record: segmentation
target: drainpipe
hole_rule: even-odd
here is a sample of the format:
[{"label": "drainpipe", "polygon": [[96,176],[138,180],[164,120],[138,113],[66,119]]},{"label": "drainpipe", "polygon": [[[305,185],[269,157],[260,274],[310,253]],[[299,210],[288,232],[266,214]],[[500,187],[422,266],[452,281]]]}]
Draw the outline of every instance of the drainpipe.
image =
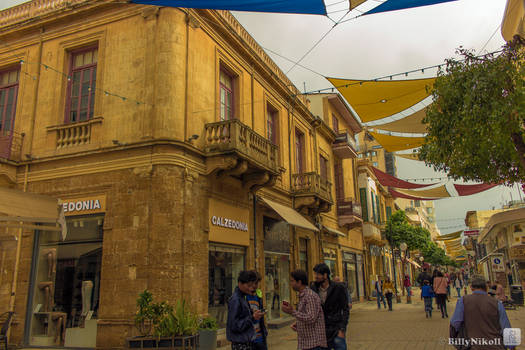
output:
[{"label": "drainpipe", "polygon": [[258,271],[258,256],[259,258],[257,247],[257,209],[256,211],[257,203],[257,197],[255,192],[252,193],[253,205],[253,221],[254,249],[254,257],[255,261],[254,266],[255,270]]}]

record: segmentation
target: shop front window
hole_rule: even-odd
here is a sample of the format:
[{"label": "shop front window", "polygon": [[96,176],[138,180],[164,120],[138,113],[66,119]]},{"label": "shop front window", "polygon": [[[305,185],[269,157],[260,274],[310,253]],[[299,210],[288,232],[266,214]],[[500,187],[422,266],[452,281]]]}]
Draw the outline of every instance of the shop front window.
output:
[{"label": "shop front window", "polygon": [[346,252],[343,252],[343,277],[346,284],[350,292],[352,299],[355,300],[357,299],[359,295],[357,278],[358,278],[357,274],[357,270],[355,254]]},{"label": "shop front window", "polygon": [[85,347],[92,348],[96,347],[96,340],[102,254],[103,216],[68,217],[67,222],[68,233],[65,240],[62,240],[60,232],[54,232],[44,231],[36,235],[34,262],[32,274],[32,290],[29,307],[30,337],[29,341],[32,346],[59,346],[80,348]]},{"label": "shop front window", "polygon": [[265,305],[270,311],[267,315],[269,320],[275,319],[285,316],[281,312],[280,303],[284,300],[290,301],[290,287],[289,283],[290,277],[290,233],[288,224],[283,221],[277,220],[267,217],[263,217],[264,237],[265,263]]},{"label": "shop front window", "polygon": [[304,238],[300,238],[299,241],[299,252],[300,268],[306,272],[308,276],[309,275],[309,271],[308,250],[308,240]]},{"label": "shop front window", "polygon": [[324,262],[330,269],[331,274],[331,278],[338,275],[337,274],[337,267],[336,269],[337,263],[337,251],[334,249],[325,249],[323,250],[324,256]]},{"label": "shop front window", "polygon": [[245,248],[227,245],[210,243],[209,248],[209,314],[216,318],[219,326],[223,329],[226,325],[227,307],[227,303],[237,285],[237,279],[240,272],[245,269]]}]

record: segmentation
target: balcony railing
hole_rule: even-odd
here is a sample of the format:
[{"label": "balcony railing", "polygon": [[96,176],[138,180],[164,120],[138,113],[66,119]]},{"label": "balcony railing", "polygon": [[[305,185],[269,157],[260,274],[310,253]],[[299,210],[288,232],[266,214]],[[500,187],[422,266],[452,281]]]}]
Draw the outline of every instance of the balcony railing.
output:
[{"label": "balcony railing", "polygon": [[96,117],[87,121],[56,126],[49,127],[47,128],[48,132],[56,131],[56,149],[62,149],[72,147],[85,145],[90,144],[92,135],[92,131],[93,125],[98,124],[102,122],[102,117]]},{"label": "balcony railing", "polygon": [[236,119],[213,123],[205,124],[205,149],[208,155],[216,155],[233,152],[237,153],[250,162],[274,173],[279,173],[279,160],[278,147],[272,144],[269,140],[258,134],[249,127]]},{"label": "balcony railing", "polygon": [[21,151],[22,145],[23,135],[16,133],[12,132],[8,134],[4,134],[0,133],[0,158],[15,161],[21,161]]},{"label": "balcony railing", "polygon": [[343,131],[337,135],[335,140],[332,146],[334,153],[339,157],[344,159],[347,158],[357,158],[357,148],[356,143],[353,137],[347,132]]},{"label": "balcony railing", "polygon": [[351,199],[338,199],[337,204],[337,215],[340,216],[356,216],[360,218],[361,218],[362,214],[362,210],[361,205],[360,203],[350,198]]},{"label": "balcony railing", "polygon": [[305,173],[297,174],[292,175],[292,189],[295,195],[314,195],[328,202],[332,202],[331,188],[332,184],[325,178],[323,178],[318,174],[314,172]]},{"label": "balcony railing", "polygon": [[368,222],[364,222],[366,223],[363,223],[363,235],[365,239],[365,240],[378,242],[382,241],[382,237],[380,228],[376,225],[372,223]]}]

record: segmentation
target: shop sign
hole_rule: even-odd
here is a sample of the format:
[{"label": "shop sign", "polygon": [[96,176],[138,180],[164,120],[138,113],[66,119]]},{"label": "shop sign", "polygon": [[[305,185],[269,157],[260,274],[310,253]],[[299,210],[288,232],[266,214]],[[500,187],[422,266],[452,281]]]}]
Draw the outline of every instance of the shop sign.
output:
[{"label": "shop sign", "polygon": [[463,232],[464,236],[478,236],[480,232],[479,230],[464,230]]},{"label": "shop sign", "polygon": [[248,224],[244,222],[237,221],[232,219],[222,217],[212,216],[211,221],[213,225],[238,230],[247,232],[248,230]]},{"label": "shop sign", "polygon": [[491,256],[492,271],[495,272],[504,272],[505,270],[504,262],[504,258],[503,254],[495,254]]},{"label": "shop sign", "polygon": [[525,259],[525,245],[521,246],[518,246],[512,247],[510,251],[510,255],[512,259]]},{"label": "shop sign", "polygon": [[516,246],[525,245],[525,233],[523,229],[523,225],[521,224],[517,224],[513,225],[513,237],[512,246]]},{"label": "shop sign", "polygon": [[84,197],[80,198],[68,199],[62,199],[63,210],[65,216],[80,215],[92,214],[99,213],[104,213],[106,209],[106,195],[97,195],[99,196]]},{"label": "shop sign", "polygon": [[356,262],[356,259],[355,254],[347,252],[343,252],[343,260],[349,262]]}]

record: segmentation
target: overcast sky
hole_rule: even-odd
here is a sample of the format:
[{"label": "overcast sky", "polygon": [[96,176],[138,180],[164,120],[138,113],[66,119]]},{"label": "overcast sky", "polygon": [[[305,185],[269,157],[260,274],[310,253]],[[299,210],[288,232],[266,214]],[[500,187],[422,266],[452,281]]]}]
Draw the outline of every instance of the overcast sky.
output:
[{"label": "overcast sky", "polygon": [[[461,46],[479,51],[484,47],[483,53],[498,50],[504,43],[499,29],[507,0],[459,0],[437,5],[360,17],[337,25],[332,31],[300,64],[321,74],[316,74],[297,66],[288,73],[289,78],[302,90],[312,91],[332,86],[322,76],[358,79],[370,79],[443,63],[444,59],[455,56],[455,49]],[[335,23],[324,16],[302,15],[270,14],[235,12],[235,16],[262,47],[273,51],[293,61],[298,61]],[[497,187],[484,193],[468,197],[444,199],[436,201],[437,222],[443,233],[453,232],[463,228],[465,213],[470,210],[483,210],[501,207],[504,202],[519,199],[523,194],[516,188]],[[396,157],[399,178],[413,178],[442,177],[446,175],[436,173],[422,163]],[[345,14],[349,4],[334,0],[325,0],[330,17],[337,22]],[[361,12],[380,4],[378,0],[370,0],[347,15],[345,19],[356,17]],[[268,53],[286,73],[294,64],[268,51]],[[436,70],[428,70],[423,74],[419,72],[409,75],[411,79],[435,76]],[[18,0],[0,0],[0,9],[25,2]]]}]

